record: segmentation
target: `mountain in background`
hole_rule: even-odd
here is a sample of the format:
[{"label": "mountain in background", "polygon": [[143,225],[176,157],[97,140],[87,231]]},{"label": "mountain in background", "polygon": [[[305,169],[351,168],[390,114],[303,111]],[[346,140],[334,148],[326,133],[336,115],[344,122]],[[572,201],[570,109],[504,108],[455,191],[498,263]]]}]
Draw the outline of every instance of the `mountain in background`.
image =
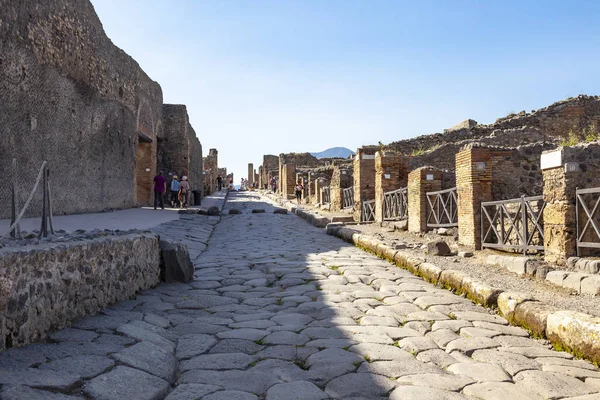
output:
[{"label": "mountain in background", "polygon": [[353,155],[356,153],[351,150],[343,147],[333,147],[335,148],[330,148],[321,152],[309,153],[318,159],[325,158],[347,158],[351,155]]}]

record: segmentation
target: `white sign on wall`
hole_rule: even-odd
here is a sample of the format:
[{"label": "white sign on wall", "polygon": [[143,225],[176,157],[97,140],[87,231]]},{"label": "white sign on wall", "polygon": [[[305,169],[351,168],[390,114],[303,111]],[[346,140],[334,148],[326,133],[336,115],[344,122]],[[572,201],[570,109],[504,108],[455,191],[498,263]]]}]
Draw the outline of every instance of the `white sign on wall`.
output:
[{"label": "white sign on wall", "polygon": [[146,168],[146,172],[150,172],[150,168]]},{"label": "white sign on wall", "polygon": [[391,179],[391,174],[384,174],[384,178],[387,179]]},{"label": "white sign on wall", "polygon": [[485,162],[476,162],[475,165],[477,170],[480,171],[484,171],[486,169],[486,165]]},{"label": "white sign on wall", "polygon": [[426,174],[425,178],[426,178],[427,181],[433,181],[434,179],[434,175],[432,174]]},{"label": "white sign on wall", "polygon": [[543,153],[540,161],[542,171],[543,170],[554,168],[562,166],[562,149],[554,151]]},{"label": "white sign on wall", "polygon": [[580,164],[577,162],[567,162],[566,164],[565,162],[564,168],[566,173],[573,172],[578,172],[582,169],[580,169]]},{"label": "white sign on wall", "polygon": [[364,155],[363,154],[362,159],[366,160],[371,159],[375,159],[375,155]]}]

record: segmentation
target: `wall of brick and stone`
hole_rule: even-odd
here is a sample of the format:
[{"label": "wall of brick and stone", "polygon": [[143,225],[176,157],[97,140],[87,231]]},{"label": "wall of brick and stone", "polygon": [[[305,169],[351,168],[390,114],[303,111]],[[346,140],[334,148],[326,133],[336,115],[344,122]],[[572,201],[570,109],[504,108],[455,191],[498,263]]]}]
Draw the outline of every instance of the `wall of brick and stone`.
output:
[{"label": "wall of brick and stone", "polygon": [[203,172],[202,146],[193,129],[190,125],[186,105],[179,105],[165,104],[163,107],[163,126],[164,132],[162,136],[158,141],[157,156],[158,169],[163,171],[169,182],[171,176],[177,175],[180,180],[182,176],[186,175],[193,190],[202,190]]},{"label": "wall of brick and stone", "polygon": [[[0,94],[0,125],[3,129],[0,144],[0,171],[10,171],[11,159],[16,156],[23,201],[33,184],[42,161],[47,160],[50,164],[54,214],[101,211],[149,204],[152,197],[152,179],[156,171],[156,141],[162,134],[162,92],[160,86],[149,78],[134,60],[111,42],[105,33],[91,3],[86,0],[51,0],[39,2],[0,0]],[[41,206],[41,193],[30,206],[30,216],[39,213]],[[0,204],[10,204],[8,190],[0,188]],[[138,147],[140,134],[153,141]],[[6,218],[9,207],[1,207],[0,218]]]},{"label": "wall of brick and stone", "polygon": [[61,244],[50,244],[0,249],[0,350],[6,347],[17,347],[44,338],[47,332],[63,328],[77,318],[95,313],[112,303],[129,298],[137,292],[158,285],[160,277],[160,253],[158,237],[153,233],[103,237]]},{"label": "wall of brick and stone", "polygon": [[218,175],[218,153],[217,149],[210,149],[208,154],[203,160],[203,166],[204,170],[203,181],[204,182],[203,189],[203,193],[206,195],[210,195],[215,191],[217,186],[216,179]]}]

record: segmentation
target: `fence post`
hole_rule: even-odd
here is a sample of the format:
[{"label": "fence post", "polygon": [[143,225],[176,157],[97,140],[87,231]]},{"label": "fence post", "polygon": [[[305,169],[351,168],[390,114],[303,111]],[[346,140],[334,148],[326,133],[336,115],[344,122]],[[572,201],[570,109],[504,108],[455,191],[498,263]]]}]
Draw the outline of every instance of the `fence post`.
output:
[{"label": "fence post", "polygon": [[47,178],[48,180],[47,171],[47,165],[45,165],[43,169],[43,173],[42,190],[43,194],[42,205],[42,216],[40,230],[38,237],[48,237],[47,216]]},{"label": "fence post", "polygon": [[[12,189],[11,214],[11,218],[10,227],[16,222],[18,212],[17,183],[17,160],[15,157],[12,161]],[[20,231],[19,224],[17,224],[10,233],[11,238],[20,238]]]},{"label": "fence post", "polygon": [[579,220],[580,222],[579,215],[579,195],[578,193],[579,187],[575,187],[576,199],[575,203],[576,209],[575,208],[576,213],[576,231],[575,229],[576,237],[576,253],[577,257],[581,257],[579,243],[579,233],[580,235],[579,226]]},{"label": "fence post", "polygon": [[384,219],[384,193],[398,189],[404,186],[407,180],[407,171],[403,156],[399,153],[388,151],[378,151],[375,155],[375,222],[382,222]]},{"label": "fence post", "polygon": [[528,244],[528,239],[527,218],[528,215],[526,206],[527,207],[524,194],[521,197],[522,219],[523,229],[522,227],[523,239],[523,254],[525,255],[527,254],[527,250],[526,248]]}]

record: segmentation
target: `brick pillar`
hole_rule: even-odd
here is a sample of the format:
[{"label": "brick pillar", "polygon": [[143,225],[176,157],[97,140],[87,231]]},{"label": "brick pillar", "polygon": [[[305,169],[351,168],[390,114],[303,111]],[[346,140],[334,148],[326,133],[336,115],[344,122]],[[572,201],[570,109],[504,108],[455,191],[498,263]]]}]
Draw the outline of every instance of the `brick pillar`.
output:
[{"label": "brick pillar", "polygon": [[340,168],[336,166],[333,170],[332,177],[330,183],[330,211],[338,211],[343,208],[342,199],[343,197],[341,181],[341,172]]},{"label": "brick pillar", "polygon": [[396,190],[401,188],[406,185],[407,179],[406,167],[402,155],[398,153],[389,151],[380,151],[375,154],[375,221],[382,223],[384,214],[384,192]]},{"label": "brick pillar", "polygon": [[441,171],[432,167],[422,167],[412,171],[408,175],[408,228],[410,232],[418,233],[427,231],[427,192],[437,191],[441,190]]},{"label": "brick pillar", "polygon": [[491,189],[492,181],[492,164],[490,149],[483,147],[469,147],[460,151],[456,156],[456,170],[458,225],[459,244],[478,250],[481,249],[481,201],[492,201],[492,193]]},{"label": "brick pillar", "polygon": [[362,202],[375,199],[375,159],[374,150],[359,148],[356,153],[353,164],[354,172],[353,171],[354,201],[354,210],[353,217],[356,222],[360,221],[362,210]]},{"label": "brick pillar", "polygon": [[314,180],[314,195],[315,203],[319,203],[322,204],[322,188],[326,185],[323,183],[325,183],[324,179],[320,178],[318,178]]},{"label": "brick pillar", "polygon": [[254,164],[250,163],[248,165],[248,185],[252,185],[254,181],[254,172],[253,165]]},{"label": "brick pillar", "polygon": [[[543,176],[543,200],[547,202],[543,213],[544,241],[544,247],[545,261],[564,266],[567,258],[576,255],[577,222],[576,209],[576,187],[585,188],[590,184],[585,182],[577,163],[577,168],[571,170],[565,167],[565,160],[571,160],[576,159],[576,150],[566,147],[543,153],[541,165]],[[587,170],[586,175],[593,176],[597,171]],[[584,222],[583,211],[582,213],[580,221]],[[588,230],[594,229],[588,226]]]},{"label": "brick pillar", "polygon": [[286,191],[284,192],[284,196],[289,199],[295,199],[295,188],[297,180],[296,179],[296,169],[295,164],[286,164]]}]

